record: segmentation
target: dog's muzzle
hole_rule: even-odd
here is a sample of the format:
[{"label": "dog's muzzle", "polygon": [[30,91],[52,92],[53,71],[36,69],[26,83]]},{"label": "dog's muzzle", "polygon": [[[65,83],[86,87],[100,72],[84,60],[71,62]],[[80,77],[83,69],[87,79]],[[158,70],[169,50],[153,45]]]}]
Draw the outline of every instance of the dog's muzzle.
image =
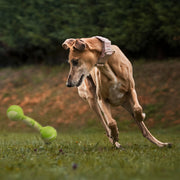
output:
[{"label": "dog's muzzle", "polygon": [[66,84],[67,87],[73,87],[72,83],[67,81]]},{"label": "dog's muzzle", "polygon": [[69,87],[73,87],[74,86],[71,80],[71,76],[70,74],[66,83],[66,86]]},{"label": "dog's muzzle", "polygon": [[81,84],[83,80],[84,76],[84,74],[82,74],[77,84],[73,83],[68,79],[67,83],[66,81],[66,86],[69,87],[75,87],[73,86],[79,87]]}]

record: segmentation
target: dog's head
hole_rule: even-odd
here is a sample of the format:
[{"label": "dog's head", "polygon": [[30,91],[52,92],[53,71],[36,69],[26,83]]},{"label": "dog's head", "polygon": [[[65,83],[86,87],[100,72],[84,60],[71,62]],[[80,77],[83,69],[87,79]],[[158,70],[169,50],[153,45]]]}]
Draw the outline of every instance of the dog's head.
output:
[{"label": "dog's head", "polygon": [[102,49],[102,44],[98,39],[93,37],[93,38],[73,39],[67,39],[62,45],[65,50],[69,49],[69,57],[68,61],[70,65],[70,70],[68,78],[66,84],[69,88],[70,87],[76,86],[76,87],[80,86],[84,79],[88,76],[90,72],[97,62],[99,56]]}]

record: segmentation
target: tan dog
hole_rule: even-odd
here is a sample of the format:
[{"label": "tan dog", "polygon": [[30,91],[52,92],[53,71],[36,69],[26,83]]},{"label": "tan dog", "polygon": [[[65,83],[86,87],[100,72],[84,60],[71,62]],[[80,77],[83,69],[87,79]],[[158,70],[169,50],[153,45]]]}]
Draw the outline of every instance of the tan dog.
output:
[{"label": "tan dog", "polygon": [[90,106],[96,113],[101,120],[104,126],[108,137],[111,143],[115,145],[119,149],[121,146],[118,141],[118,137],[119,133],[116,121],[112,118],[110,106],[117,106],[121,105],[123,107],[132,115],[141,131],[142,131],[143,136],[153,143],[160,147],[166,146],[170,146],[170,144],[161,142],[154,137],[149,131],[145,125],[143,121],[145,117],[142,108],[139,104],[135,88],[135,83],[133,77],[132,66],[130,62],[118,47],[114,45],[111,45],[111,43],[108,39],[98,36],[94,37],[77,39],[67,39],[62,45],[64,49],[69,49],[69,56],[70,70],[66,86],[71,87],[75,86],[78,87],[78,93],[83,99],[87,100]]}]

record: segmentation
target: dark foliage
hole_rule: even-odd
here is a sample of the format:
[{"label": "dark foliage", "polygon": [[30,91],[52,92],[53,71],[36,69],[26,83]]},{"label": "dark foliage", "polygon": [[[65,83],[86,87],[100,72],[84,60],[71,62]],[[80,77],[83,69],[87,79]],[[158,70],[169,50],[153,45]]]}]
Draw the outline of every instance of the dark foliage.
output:
[{"label": "dark foliage", "polygon": [[171,56],[178,56],[180,44],[180,0],[156,0],[145,0],[141,1],[137,0],[80,0],[76,1],[68,0],[30,0],[26,1],[22,0],[0,0],[0,65],[17,65],[23,63],[36,63],[45,62],[50,64],[59,63],[64,60],[65,55],[60,45],[66,38],[75,37],[88,37],[96,35],[100,35],[110,38],[114,44],[117,44],[124,51],[128,54],[137,57],[143,56],[152,58],[155,57],[161,58]]}]

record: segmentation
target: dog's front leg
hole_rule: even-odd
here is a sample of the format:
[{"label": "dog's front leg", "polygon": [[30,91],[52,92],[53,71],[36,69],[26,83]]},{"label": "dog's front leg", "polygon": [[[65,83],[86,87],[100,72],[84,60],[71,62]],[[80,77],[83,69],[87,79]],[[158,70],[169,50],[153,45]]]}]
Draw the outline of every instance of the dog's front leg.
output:
[{"label": "dog's front leg", "polygon": [[[121,146],[118,142],[118,139],[119,133],[116,121],[112,118],[110,107],[110,104],[106,102],[105,102],[100,93],[101,77],[101,73],[97,70],[99,69],[95,69],[95,76],[96,87],[96,91],[94,92],[96,97],[96,105],[98,108],[99,113],[103,114],[101,116],[101,120],[103,116],[103,121],[105,121],[105,123],[108,129],[110,129],[110,133],[107,134],[108,137],[111,143],[115,145],[117,148],[121,148]],[[114,79],[115,77],[113,73],[109,70],[109,66],[107,64],[105,67],[100,70],[104,70],[110,79]]]},{"label": "dog's front leg", "polygon": [[[86,100],[87,100],[91,108],[97,115],[100,120],[101,120],[104,127],[106,131],[106,133],[111,143],[115,145],[118,148],[122,147],[121,146],[118,142],[118,130],[116,122],[112,118],[110,114],[110,110],[109,107],[106,113],[106,109],[104,106],[100,106],[101,102],[99,104],[98,102],[98,98],[96,94],[96,89],[95,85],[92,80],[92,78],[88,77],[82,84],[79,88],[78,86],[78,92],[81,97]],[[113,120],[110,121],[110,119],[111,119]],[[109,121],[108,119],[109,118]]]},{"label": "dog's front leg", "polygon": [[104,115],[99,106],[97,102],[97,99],[91,98],[87,98],[87,100],[91,108],[96,113],[98,117],[101,121],[106,131],[106,134],[112,144],[114,144],[113,138],[111,136],[111,130],[108,126],[106,121],[104,117]]},{"label": "dog's front leg", "polygon": [[110,134],[108,134],[108,138],[110,139],[111,143],[113,143],[117,148],[121,148],[121,146],[118,141],[119,139],[119,133],[116,121],[112,118],[110,107],[110,105],[103,100],[102,99],[98,99],[97,102],[100,110],[107,125],[110,130]]}]

